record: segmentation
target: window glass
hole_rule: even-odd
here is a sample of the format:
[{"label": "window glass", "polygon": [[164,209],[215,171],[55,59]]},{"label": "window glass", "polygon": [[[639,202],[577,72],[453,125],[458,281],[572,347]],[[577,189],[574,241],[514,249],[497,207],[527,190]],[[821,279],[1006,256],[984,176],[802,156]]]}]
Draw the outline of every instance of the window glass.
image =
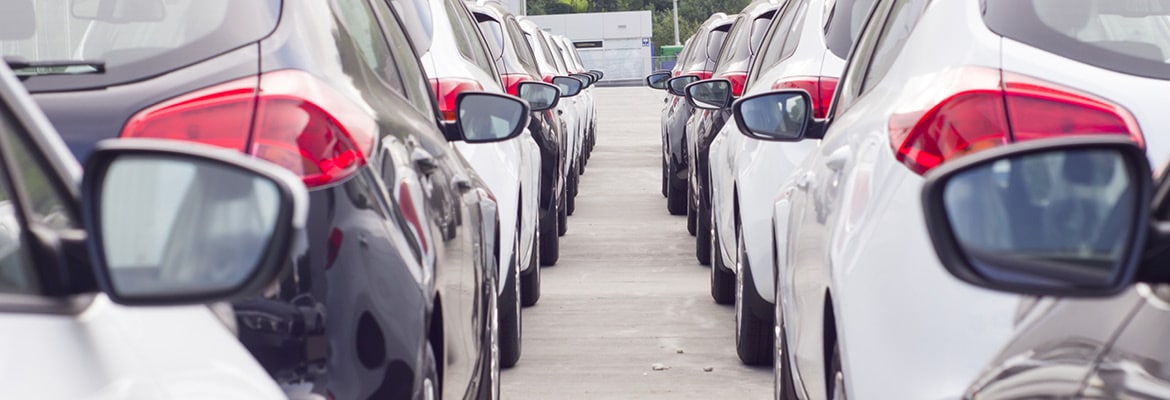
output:
[{"label": "window glass", "polygon": [[499,22],[491,18],[481,14],[476,14],[479,27],[484,36],[484,38],[487,43],[491,57],[495,60],[501,59],[503,55],[504,41],[504,35],[503,28]]},{"label": "window glass", "polygon": [[338,0],[337,5],[338,14],[343,20],[341,25],[370,70],[378,72],[380,77],[394,89],[401,93],[405,92],[396,67],[393,61],[390,50],[378,24],[365,0]]},{"label": "window glass", "polygon": [[833,6],[825,28],[826,38],[830,51],[842,59],[846,58],[854,41],[863,25],[876,0],[838,0]]},{"label": "window glass", "polygon": [[535,58],[534,50],[527,41],[524,34],[514,19],[509,18],[506,22],[509,37],[515,48],[515,52],[521,63],[532,68],[537,67],[537,62]]},{"label": "window glass", "polygon": [[[887,1],[878,4],[862,30],[852,53],[847,59],[848,63],[835,93],[831,112],[835,116],[847,109],[861,93],[861,85],[863,74],[868,65],[881,28],[889,9]],[[846,3],[848,0],[839,0],[838,5]]]},{"label": "window glass", "polygon": [[795,21],[791,25],[787,34],[784,40],[783,48],[780,55],[780,60],[786,59],[792,56],[795,52],[801,39],[801,35],[807,15],[808,3],[803,1],[795,11]]},{"label": "window glass", "polygon": [[[12,184],[8,177],[4,163],[0,163],[0,293],[21,293],[26,294],[36,292],[35,275],[32,264],[28,262],[26,250],[23,245],[23,233],[24,229],[18,214],[18,206],[11,190]],[[21,135],[16,133],[15,117],[5,109],[0,111],[0,131],[6,138],[11,139]],[[8,153],[17,156],[21,153],[20,149],[14,149]]]},{"label": "window glass", "polygon": [[764,35],[765,40],[749,72],[748,85],[759,77],[761,73],[777,64],[781,59],[782,49],[793,23],[800,13],[799,9],[805,4],[807,0],[794,0],[787,3],[773,22],[769,31]]},{"label": "window glass", "polygon": [[486,53],[481,43],[475,26],[470,23],[470,17],[462,4],[457,3],[456,0],[445,0],[444,3],[449,19],[456,36],[457,46],[460,52],[468,59],[490,74],[495,75],[490,58]]},{"label": "window glass", "polygon": [[419,62],[399,21],[383,1],[374,0],[375,10],[382,23],[383,31],[389,42],[395,56],[393,60],[396,64],[404,87],[406,96],[415,108],[424,114],[429,116],[435,113],[435,108],[426,75]]},{"label": "window glass", "polygon": [[985,21],[990,29],[1004,36],[1081,62],[1124,73],[1163,79],[1170,79],[1170,0],[988,0]]},{"label": "window glass", "polygon": [[889,70],[904,45],[923,10],[924,2],[920,0],[896,0],[893,4],[890,14],[879,38],[862,85],[862,93],[869,90],[879,82]]}]

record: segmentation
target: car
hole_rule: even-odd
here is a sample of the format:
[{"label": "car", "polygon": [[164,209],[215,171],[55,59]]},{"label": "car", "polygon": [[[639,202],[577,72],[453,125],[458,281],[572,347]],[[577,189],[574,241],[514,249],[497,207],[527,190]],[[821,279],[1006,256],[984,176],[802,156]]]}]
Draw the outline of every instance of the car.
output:
[{"label": "car", "polygon": [[[711,294],[718,303],[737,303],[737,352],[745,363],[758,364],[770,362],[772,355],[774,280],[773,272],[771,223],[776,193],[792,172],[817,146],[817,140],[793,142],[778,141],[742,134],[733,118],[729,118],[711,143],[709,157],[711,213],[709,225],[712,262]],[[814,119],[823,120],[853,41],[873,3],[869,0],[790,0],[773,20],[759,52],[748,71],[745,94],[750,95],[783,88],[800,88],[811,95]],[[710,104],[730,104],[730,96],[700,102]],[[704,84],[731,87],[732,82],[713,82]]]},{"label": "car", "polygon": [[[94,146],[84,172],[7,65],[0,63],[0,159],[4,165],[0,188],[0,318],[9,338],[0,350],[6,360],[36,360],[21,368],[4,368],[8,380],[0,393],[9,398],[80,398],[96,396],[170,398],[186,398],[195,387],[199,393],[223,399],[275,399],[288,398],[235,337],[230,314],[218,303],[257,294],[287,272],[286,261],[303,255],[308,196],[298,177],[272,164],[204,145],[178,145],[143,139],[131,141],[104,141]],[[0,41],[14,40],[36,29],[27,24],[10,24],[0,28]],[[16,13],[31,8],[32,3],[5,3],[0,10]],[[236,218],[241,211],[256,218]]]},{"label": "car", "polygon": [[563,36],[552,34],[546,36],[550,46],[550,50],[556,53],[559,62],[563,63],[564,69],[570,77],[576,78],[582,82],[582,89],[579,95],[578,105],[580,115],[579,128],[581,132],[576,146],[581,150],[574,161],[578,173],[583,175],[590,152],[590,141],[592,126],[594,125],[592,113],[593,106],[591,86],[594,82],[594,77],[586,73],[576,62],[572,46]]},{"label": "car", "polygon": [[[711,264],[710,242],[711,238],[710,215],[711,211],[709,164],[708,156],[711,142],[730,116],[730,101],[726,101],[714,108],[700,106],[688,95],[687,100],[695,110],[686,123],[684,136],[687,148],[687,206],[688,230],[695,232],[695,256],[700,265]],[[730,84],[728,100],[740,97],[744,92],[749,66],[757,53],[770,23],[778,10],[788,0],[756,0],[749,4],[736,16],[718,56],[710,79],[724,79]]]},{"label": "car", "polygon": [[[696,31],[695,35],[688,39],[691,49],[687,51],[686,57],[680,58],[678,64],[682,64],[680,76],[667,79],[665,85],[658,85],[669,92],[668,98],[662,112],[662,161],[668,212],[672,215],[685,215],[687,211],[687,178],[691,172],[687,169],[690,165],[685,136],[686,123],[694,111],[694,107],[685,100],[685,86],[696,81],[710,78],[715,66],[716,58],[735,19],[723,13],[715,13],[704,22]],[[659,72],[647,77],[647,80],[659,80],[666,76],[668,72]],[[688,231],[694,234],[695,224],[688,224]]]},{"label": "car", "polygon": [[[737,102],[737,124],[754,135],[791,140],[822,137],[820,145],[800,164],[777,193],[773,209],[776,280],[776,347],[779,396],[878,398],[932,398],[965,396],[1002,372],[1034,370],[1027,358],[1000,359],[1003,350],[1021,348],[1014,339],[1054,303],[970,286],[948,273],[932,246],[921,195],[927,173],[1012,143],[1079,135],[1128,141],[1146,149],[1151,165],[1166,165],[1170,144],[1164,136],[1151,133],[1170,122],[1151,97],[1170,87],[1159,45],[1170,32],[1157,22],[1168,16],[1163,3],[1084,1],[1071,8],[1067,2],[1001,0],[933,2],[913,0],[877,1],[850,54],[826,122],[811,120],[811,100],[804,90],[782,90],[743,98]],[[1054,358],[1088,374],[1102,359],[1090,354],[1116,332],[1104,328],[1110,321],[1096,321],[1089,331],[1062,330],[1080,338],[1064,354],[1058,346],[1037,347],[1039,361]],[[1085,386],[1059,383],[1068,377],[1053,375],[1046,396],[1075,398]],[[1015,223],[1041,229],[1040,219],[1053,213],[1014,214]],[[1038,197],[1051,188],[1043,175],[1028,174]],[[971,212],[969,221],[993,223],[997,217]],[[1060,218],[1071,220],[1085,214],[1067,213]],[[1014,381],[993,385],[1006,390]],[[757,107],[775,107],[770,113]]]},{"label": "car", "polygon": [[563,52],[564,59],[574,72],[570,76],[581,78],[585,84],[585,88],[582,92],[582,97],[586,104],[586,123],[581,172],[585,171],[585,167],[596,142],[596,120],[595,105],[592,87],[602,77],[595,71],[587,70],[583,63],[574,43],[564,35],[555,36]]},{"label": "car", "polygon": [[562,204],[560,196],[564,189],[565,134],[562,130],[562,122],[556,113],[555,107],[559,100],[559,90],[550,83],[543,83],[533,52],[515,18],[501,2],[480,0],[476,3],[467,3],[488,43],[489,52],[510,95],[521,96],[518,91],[521,82],[530,81],[549,86],[548,90],[557,95],[547,101],[549,106],[532,113],[528,129],[539,146],[541,154],[539,209],[536,243],[521,271],[521,301],[524,306],[535,306],[540,296],[540,265],[555,265],[559,257],[559,230],[557,226]]},{"label": "car", "polygon": [[[540,147],[529,132],[509,140],[484,143],[455,142],[455,147],[468,161],[487,184],[500,208],[500,258],[498,274],[501,284],[498,290],[501,313],[500,357],[501,365],[506,368],[518,363],[521,353],[521,273],[540,266],[532,264],[530,255],[539,250],[536,241],[540,205],[541,162]],[[416,49],[439,105],[440,114],[445,122],[457,120],[454,105],[460,94],[469,91],[483,91],[502,94],[506,91],[482,33],[464,2],[459,0],[390,0],[401,7],[416,10],[406,19],[410,38]]]},{"label": "car", "polygon": [[295,171],[308,189],[307,256],[295,259],[289,274],[260,296],[233,301],[241,341],[289,395],[316,395],[343,399],[391,396],[491,397],[498,391],[497,302],[498,249],[512,244],[499,240],[498,207],[490,190],[450,142],[507,140],[522,133],[482,128],[484,118],[519,124],[526,116],[499,116],[494,113],[526,110],[524,102],[499,94],[465,93],[455,102],[470,114],[453,124],[442,121],[428,83],[394,7],[383,1],[301,2],[138,1],[124,14],[87,14],[86,2],[57,1],[55,11],[33,13],[28,20],[60,21],[62,9],[78,29],[61,30],[50,22],[39,24],[30,47],[5,48],[5,54],[76,157],[85,160],[98,140],[117,137],[183,140],[233,149]]}]

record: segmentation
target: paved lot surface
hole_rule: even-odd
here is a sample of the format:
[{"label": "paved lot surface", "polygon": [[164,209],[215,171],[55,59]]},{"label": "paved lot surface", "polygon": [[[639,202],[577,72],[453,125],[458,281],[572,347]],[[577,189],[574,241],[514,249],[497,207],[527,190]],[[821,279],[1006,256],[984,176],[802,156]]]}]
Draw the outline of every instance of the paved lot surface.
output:
[{"label": "paved lot surface", "polygon": [[[523,355],[517,367],[502,372],[502,398],[511,399],[771,399],[772,369],[743,367],[735,354],[733,308],[715,304],[709,295],[709,270],[695,262],[694,239],[686,233],[685,218],[668,215],[660,189],[660,113],[663,93],[644,87],[595,88],[598,117],[598,143],[582,179],[575,215],[570,217],[568,234],[562,238],[560,263],[542,270],[543,296],[535,307],[523,309]],[[670,369],[655,371],[651,367],[658,363]]]}]

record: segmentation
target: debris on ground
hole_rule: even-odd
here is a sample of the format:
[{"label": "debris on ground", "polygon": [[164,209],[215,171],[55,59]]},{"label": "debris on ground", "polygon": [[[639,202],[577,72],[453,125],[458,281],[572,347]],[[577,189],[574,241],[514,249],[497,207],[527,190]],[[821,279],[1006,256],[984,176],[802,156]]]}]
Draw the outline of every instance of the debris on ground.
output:
[{"label": "debris on ground", "polygon": [[655,371],[661,371],[668,370],[672,367],[659,363],[655,363],[650,367]]}]

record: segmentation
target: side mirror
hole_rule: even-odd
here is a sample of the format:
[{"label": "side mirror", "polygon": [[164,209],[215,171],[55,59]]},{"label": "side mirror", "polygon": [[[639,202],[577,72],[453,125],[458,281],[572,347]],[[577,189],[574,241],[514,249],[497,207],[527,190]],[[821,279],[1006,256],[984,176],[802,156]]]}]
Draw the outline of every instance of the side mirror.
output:
[{"label": "side mirror", "polygon": [[668,87],[668,91],[672,94],[678,96],[686,96],[685,87],[694,82],[698,81],[698,77],[693,75],[685,75],[672,78],[667,81]]},{"label": "side mirror", "polygon": [[556,86],[542,82],[530,81],[523,81],[518,84],[518,93],[520,98],[528,102],[532,111],[544,111],[554,107],[559,103],[560,91]]},{"label": "side mirror", "polygon": [[555,76],[552,83],[560,89],[561,93],[561,97],[572,97],[578,95],[583,88],[583,82],[580,80],[575,78],[563,76]]},{"label": "side mirror", "polygon": [[712,109],[714,110],[728,108],[732,102],[731,84],[729,80],[725,79],[710,79],[692,83],[685,88],[686,98],[689,103],[694,107],[704,109]]},{"label": "side mirror", "polygon": [[667,82],[671,77],[671,72],[657,72],[649,75],[645,79],[646,85],[654,89],[664,90],[668,88]]},{"label": "side mirror", "polygon": [[927,173],[922,198],[927,227],[940,261],[951,274],[967,283],[990,289],[1028,295],[1092,297],[1114,295],[1132,283],[1142,255],[1149,222],[1152,184],[1151,171],[1144,150],[1125,138],[1080,136],[1031,141],[985,150],[946,163]]},{"label": "side mirror", "polygon": [[738,127],[744,135],[761,140],[793,142],[809,138],[821,138],[824,128],[822,123],[814,122],[811,106],[811,99],[808,93],[802,90],[780,90],[741,98],[731,106]]},{"label": "side mirror", "polygon": [[114,302],[130,305],[157,305],[209,303],[256,295],[280,276],[289,260],[304,249],[303,234],[309,205],[307,192],[300,178],[283,168],[230,150],[195,143],[149,139],[103,140],[87,161],[82,190],[83,216],[98,283]]},{"label": "side mirror", "polygon": [[586,74],[570,74],[570,76],[579,79],[583,82],[585,88],[591,87],[594,82],[593,76]]},{"label": "side mirror", "polygon": [[598,82],[599,81],[604,78],[604,72],[599,70],[590,70],[590,72],[594,74],[597,78]]},{"label": "side mirror", "polygon": [[450,125],[446,128],[458,130],[458,135],[447,135],[470,143],[487,143],[507,140],[519,136],[528,125],[530,116],[530,108],[528,104],[518,98],[502,94],[482,92],[464,92],[459,94],[456,100],[456,118],[454,125]]}]

